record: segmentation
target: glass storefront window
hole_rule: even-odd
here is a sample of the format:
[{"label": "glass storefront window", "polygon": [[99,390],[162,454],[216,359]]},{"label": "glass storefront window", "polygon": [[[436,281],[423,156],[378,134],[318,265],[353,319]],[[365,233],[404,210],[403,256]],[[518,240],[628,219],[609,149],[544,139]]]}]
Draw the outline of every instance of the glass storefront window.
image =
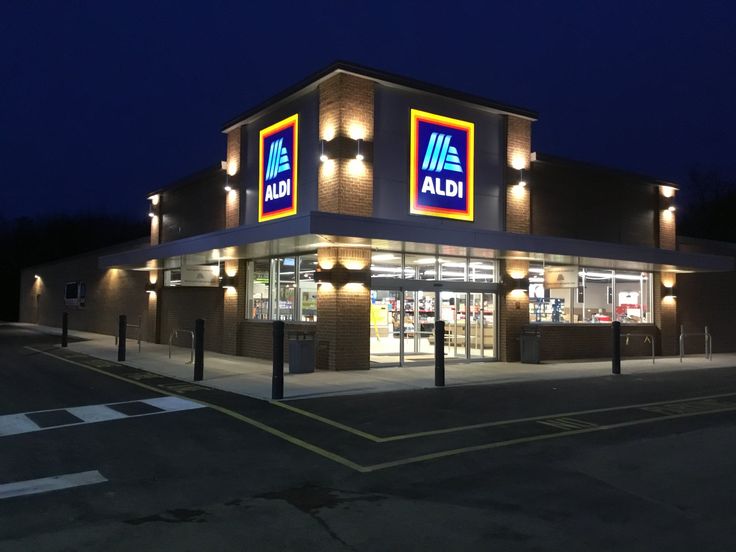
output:
[{"label": "glass storefront window", "polygon": [[650,273],[615,271],[615,319],[623,323],[654,323],[650,307],[651,295],[651,280]]},{"label": "glass storefront window", "polygon": [[315,281],[315,271],[317,264],[317,254],[305,255],[299,257],[299,315],[298,319],[301,321],[314,322],[317,318],[317,285]]},{"label": "glass storefront window", "polygon": [[437,269],[436,271],[437,260],[435,256],[429,255],[413,255],[407,254],[405,258],[404,278],[408,279],[429,280],[437,280]]},{"label": "glass storefront window", "polygon": [[615,320],[625,323],[653,323],[653,315],[651,310],[652,282],[652,273],[620,271],[584,267],[566,266],[545,266],[533,263],[529,269],[529,278],[530,322],[547,323],[610,323]]},{"label": "glass storefront window", "polygon": [[468,281],[475,282],[495,282],[495,261],[487,259],[475,259],[471,258],[468,267]]},{"label": "glass storefront window", "polygon": [[296,257],[287,257],[285,258],[274,259],[272,266],[272,279],[276,293],[276,300],[272,302],[272,319],[277,320],[293,320],[295,311],[296,287]]},{"label": "glass storefront window", "polygon": [[300,256],[258,259],[248,262],[247,303],[246,317],[251,319],[313,322],[317,321],[317,285],[315,279],[317,260],[317,254],[308,254]]},{"label": "glass storefront window", "polygon": [[584,268],[580,269],[581,286],[582,292],[580,297],[582,305],[583,321],[590,323],[612,322],[613,318],[612,300],[613,294],[613,271]]},{"label": "glass storefront window", "polygon": [[249,286],[248,295],[248,317],[252,319],[268,319],[270,310],[269,308],[270,284],[270,267],[271,263],[270,259],[258,259],[248,263]]},{"label": "glass storefront window", "polygon": [[375,252],[372,254],[371,269],[371,276],[378,278],[402,278],[402,253],[395,253]]},{"label": "glass storefront window", "polygon": [[465,258],[440,257],[438,261],[440,269],[440,280],[447,281],[466,281],[467,273],[467,266]]}]

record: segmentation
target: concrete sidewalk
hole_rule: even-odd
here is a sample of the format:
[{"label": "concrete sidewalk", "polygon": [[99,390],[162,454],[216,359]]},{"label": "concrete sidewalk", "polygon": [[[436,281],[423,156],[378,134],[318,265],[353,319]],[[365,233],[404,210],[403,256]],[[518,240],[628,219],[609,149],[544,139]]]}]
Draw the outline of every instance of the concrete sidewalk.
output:
[{"label": "concrete sidewalk", "polygon": [[[316,372],[309,374],[288,374],[288,364],[285,368],[284,395],[286,399],[370,393],[427,388],[434,387],[434,369],[433,365],[378,368],[365,371]],[[540,365],[499,362],[446,363],[446,386],[498,384],[499,383],[606,376],[611,375],[611,361],[549,362]],[[271,361],[226,355],[205,351],[203,385],[261,399],[271,399]],[[135,341],[129,339],[125,364],[184,381],[193,381],[193,364],[186,364],[190,356],[189,349],[174,346],[171,359],[168,358],[168,346],[143,342],[140,354]],[[700,369],[736,367],[736,354],[716,354],[710,362],[699,355],[687,356],[681,365],[678,357],[658,357],[654,366],[650,359],[622,360],[622,374],[641,374]],[[70,330],[69,335],[85,340],[69,343],[69,349],[110,361],[117,361],[117,349],[112,336]],[[30,324],[17,324],[21,327],[60,336],[60,329]]]}]

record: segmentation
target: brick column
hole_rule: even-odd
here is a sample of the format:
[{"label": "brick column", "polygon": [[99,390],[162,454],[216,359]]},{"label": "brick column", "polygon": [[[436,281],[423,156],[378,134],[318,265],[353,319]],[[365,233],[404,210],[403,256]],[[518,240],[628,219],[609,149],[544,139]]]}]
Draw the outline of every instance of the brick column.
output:
[{"label": "brick column", "polygon": [[[661,332],[662,348],[662,355],[673,355],[678,353],[678,341],[679,333],[677,307],[677,297],[668,296],[667,289],[671,289],[676,283],[676,274],[664,272],[660,274],[656,274],[654,280],[654,304],[657,308],[655,312],[655,322]],[[675,189],[667,186],[660,186],[658,195],[659,225],[658,232],[660,249],[676,250],[676,219],[675,212],[668,209],[674,203]]]},{"label": "brick column", "polygon": [[225,260],[222,267],[223,276],[229,278],[234,278],[233,286],[225,286],[223,289],[223,319],[222,352],[225,354],[236,355],[238,351],[238,345],[239,325],[243,312],[242,302],[244,298],[244,284],[245,280],[243,271],[241,268],[242,263],[238,260]]},{"label": "brick column", "polygon": [[[324,370],[353,370],[368,369],[370,365],[370,289],[367,285],[349,283],[337,286],[327,283],[323,283],[318,286],[317,303],[317,368]],[[369,270],[370,262],[370,249],[333,247],[318,250],[318,262],[320,270],[332,270],[336,267],[361,271]]]},{"label": "brick column", "polygon": [[225,228],[232,228],[240,225],[240,209],[241,141],[242,127],[237,127],[227,133],[227,159],[226,164],[227,182],[232,189],[226,193],[225,204]]},{"label": "brick column", "polygon": [[[509,115],[506,119],[506,144],[507,150],[506,173],[506,205],[505,228],[507,232],[530,234],[531,228],[530,187],[526,172],[530,169],[531,143],[531,120]],[[499,360],[511,362],[518,361],[520,357],[519,338],[523,326],[529,323],[529,302],[528,293],[505,286],[499,297]],[[505,259],[501,264],[502,282],[528,277],[528,260]],[[523,170],[526,186],[519,186]]]},{"label": "brick column", "polygon": [[[515,362],[520,360],[520,346],[518,340],[523,326],[529,324],[529,300],[528,293],[524,291],[513,290],[505,285],[499,296],[500,329],[499,346],[499,358],[504,361]],[[528,261],[508,259],[501,263],[501,271],[504,283],[514,279],[528,278]]]},{"label": "brick column", "polygon": [[[527,234],[531,232],[530,185],[522,187],[518,185],[522,172],[530,169],[531,141],[531,121],[510,115],[507,118],[507,156],[506,179],[507,186],[506,199],[506,231]],[[524,180],[529,182],[525,175]]]},{"label": "brick column", "polygon": [[[320,211],[365,216],[371,216],[373,211],[373,168],[371,152],[374,133],[374,82],[368,79],[341,73],[320,84],[320,140],[324,140],[329,159],[321,164],[318,180],[318,207]],[[355,158],[357,151],[357,140],[361,140],[365,159],[361,161]]]}]

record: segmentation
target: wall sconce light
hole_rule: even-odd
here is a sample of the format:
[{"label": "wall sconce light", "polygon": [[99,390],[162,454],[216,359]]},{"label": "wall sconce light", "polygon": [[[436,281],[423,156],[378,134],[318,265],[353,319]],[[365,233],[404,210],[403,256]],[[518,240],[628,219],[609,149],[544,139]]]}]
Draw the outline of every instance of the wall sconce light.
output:
[{"label": "wall sconce light", "polygon": [[673,204],[672,204],[668,206],[667,209],[669,212],[674,213],[676,210],[676,206]]},{"label": "wall sconce light", "polygon": [[222,288],[230,288],[234,289],[236,285],[235,278],[237,277],[233,276],[229,276],[225,275],[220,278],[220,284]]},{"label": "wall sconce light", "polygon": [[363,156],[361,145],[362,147],[362,139],[357,139],[357,152],[355,158],[355,159],[359,161],[363,161],[364,159],[364,154]]},{"label": "wall sconce light", "polygon": [[233,190],[233,188],[229,183],[229,176],[226,172],[226,182],[224,188],[225,191],[229,193],[229,192]]},{"label": "wall sconce light", "polygon": [[677,297],[677,286],[673,285],[669,287],[663,285],[662,288],[662,297],[665,298],[671,298],[673,299]]},{"label": "wall sconce light", "polygon": [[40,276],[38,274],[34,274],[34,279],[38,280],[39,278],[40,280]]},{"label": "wall sconce light", "polygon": [[529,278],[527,277],[525,278],[511,278],[508,282],[507,286],[509,291],[517,291],[528,292],[529,288]]},{"label": "wall sconce light", "polygon": [[150,283],[146,283],[145,288],[146,293],[155,293],[156,291],[156,289],[155,284],[148,282]]},{"label": "wall sconce light", "polygon": [[325,140],[323,139],[324,140],[320,140],[320,156],[319,158],[322,163],[326,162],[329,159],[325,151]]},{"label": "wall sconce light", "polygon": [[318,285],[325,284],[329,284],[334,287],[342,287],[349,284],[356,285],[370,285],[371,274],[369,270],[362,269],[360,270],[350,270],[341,265],[336,265],[332,268],[327,270],[324,269],[315,271],[315,281]]},{"label": "wall sconce light", "polygon": [[153,203],[149,204],[149,209],[148,216],[151,218],[153,218],[155,215],[153,208]]},{"label": "wall sconce light", "polygon": [[520,178],[517,184],[518,188],[522,188],[526,187],[527,184],[523,177],[523,169],[519,169],[520,174]]}]

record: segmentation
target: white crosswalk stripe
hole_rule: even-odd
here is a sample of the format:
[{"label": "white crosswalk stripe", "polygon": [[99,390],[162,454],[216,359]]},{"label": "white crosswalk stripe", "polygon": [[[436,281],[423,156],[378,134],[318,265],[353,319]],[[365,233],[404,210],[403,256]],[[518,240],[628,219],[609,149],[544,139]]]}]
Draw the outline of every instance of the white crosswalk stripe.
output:
[{"label": "white crosswalk stripe", "polygon": [[36,423],[31,420],[24,414],[12,414],[10,415],[0,416],[0,436],[13,435],[41,429]]},{"label": "white crosswalk stripe", "polygon": [[[0,415],[0,437],[15,435],[51,429],[146,416],[185,411],[206,408],[203,404],[182,398],[171,396],[164,396],[155,398],[105,404],[80,406],[4,415]],[[40,425],[30,418],[34,415],[41,414],[47,415],[49,413],[70,414],[76,418],[74,421],[70,422],[67,415],[63,423],[46,425]],[[113,407],[124,407],[128,405],[134,406],[141,403],[157,409],[152,412],[147,411],[133,414],[127,414]]]}]

